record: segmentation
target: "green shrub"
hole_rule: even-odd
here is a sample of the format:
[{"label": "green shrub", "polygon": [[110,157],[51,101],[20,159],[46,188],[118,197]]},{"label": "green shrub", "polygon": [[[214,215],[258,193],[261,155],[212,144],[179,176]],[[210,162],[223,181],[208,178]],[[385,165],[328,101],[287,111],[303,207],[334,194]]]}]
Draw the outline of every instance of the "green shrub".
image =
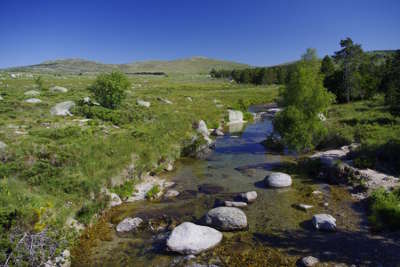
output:
[{"label": "green shrub", "polygon": [[390,192],[383,189],[378,189],[371,195],[370,200],[370,206],[371,214],[369,217],[370,221],[376,229],[381,230],[387,229],[388,230],[400,230],[400,189]]},{"label": "green shrub", "polygon": [[97,214],[103,210],[107,207],[108,199],[105,197],[99,197],[101,198],[95,200],[92,202],[88,202],[84,203],[80,210],[77,212],[76,217],[79,222],[84,224],[87,225],[91,222],[92,217],[96,214]]},{"label": "green shrub", "polygon": [[123,73],[119,72],[113,72],[110,74],[100,74],[96,79],[92,86],[88,89],[93,93],[96,100],[104,107],[108,108],[113,109],[117,108],[125,97],[125,91],[130,88],[131,85],[128,79]]},{"label": "green shrub", "polygon": [[135,190],[135,188],[134,187],[136,183],[135,180],[128,180],[130,181],[126,181],[124,184],[117,186],[114,187],[110,190],[120,196],[123,199],[127,198],[131,196]]},{"label": "green shrub", "polygon": [[156,198],[160,191],[160,189],[159,185],[154,185],[146,194],[146,198],[151,200]]}]

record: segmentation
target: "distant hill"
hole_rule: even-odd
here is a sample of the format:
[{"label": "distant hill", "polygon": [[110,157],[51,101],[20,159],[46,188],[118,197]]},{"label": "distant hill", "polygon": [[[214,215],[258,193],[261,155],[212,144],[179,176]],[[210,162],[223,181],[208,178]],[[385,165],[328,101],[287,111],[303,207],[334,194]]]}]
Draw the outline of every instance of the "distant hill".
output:
[{"label": "distant hill", "polygon": [[8,71],[21,72],[44,73],[73,74],[87,74],[105,72],[109,72],[115,70],[119,70],[126,73],[149,72],[164,72],[168,74],[176,73],[187,74],[209,73],[211,69],[239,69],[251,67],[249,65],[228,61],[219,60],[202,57],[192,57],[192,58],[172,60],[170,61],[157,61],[159,60],[149,61],[135,62],[127,64],[105,64],[98,62],[81,59],[65,59],[50,61],[46,61],[42,63],[34,65],[2,69]]}]

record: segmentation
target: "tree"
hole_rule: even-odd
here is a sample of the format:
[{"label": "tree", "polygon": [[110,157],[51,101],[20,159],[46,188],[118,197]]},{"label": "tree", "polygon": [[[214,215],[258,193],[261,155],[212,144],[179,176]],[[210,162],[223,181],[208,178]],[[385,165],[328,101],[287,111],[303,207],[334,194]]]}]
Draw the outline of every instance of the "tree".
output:
[{"label": "tree", "polygon": [[125,97],[125,91],[130,88],[131,85],[128,79],[123,73],[119,72],[113,72],[109,74],[100,74],[96,79],[89,89],[93,93],[96,100],[104,107],[108,108],[113,109],[117,108]]},{"label": "tree", "polygon": [[342,49],[336,52],[334,56],[335,60],[340,64],[343,70],[343,84],[345,92],[347,102],[351,102],[352,96],[356,96],[358,94],[360,77],[359,71],[359,67],[363,55],[363,51],[360,44],[354,44],[351,38],[347,38],[340,41]]},{"label": "tree", "polygon": [[400,113],[400,50],[397,50],[393,58],[387,61],[385,65],[383,77],[381,85],[382,90],[385,92],[385,101],[390,107],[393,112]]},{"label": "tree", "polygon": [[322,72],[325,76],[325,77],[329,76],[333,74],[335,70],[335,67],[332,58],[330,56],[326,55],[323,59],[321,65],[321,74]]},{"label": "tree", "polygon": [[296,64],[290,75],[289,81],[281,95],[283,104],[286,108],[276,116],[273,122],[275,128],[282,138],[285,144],[298,151],[312,149],[322,138],[327,131],[319,118],[319,113],[324,113],[335,97],[325,89],[323,85],[323,77],[320,72],[320,66],[314,62],[310,61],[302,61]]},{"label": "tree", "polygon": [[318,60],[317,52],[315,48],[307,48],[306,52],[301,56],[302,60],[307,61],[314,61]]}]

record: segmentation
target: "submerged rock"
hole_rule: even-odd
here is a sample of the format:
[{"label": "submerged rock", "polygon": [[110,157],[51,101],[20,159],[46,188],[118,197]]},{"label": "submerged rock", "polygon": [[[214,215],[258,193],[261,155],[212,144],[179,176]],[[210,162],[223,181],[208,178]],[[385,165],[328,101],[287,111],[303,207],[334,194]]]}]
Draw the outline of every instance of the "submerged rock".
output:
[{"label": "submerged rock", "polygon": [[169,250],[183,254],[187,254],[188,255],[193,254],[195,255],[214,247],[220,243],[222,239],[222,233],[210,227],[197,225],[193,223],[189,222],[185,222],[174,228],[171,234],[167,240],[167,246]]},{"label": "submerged rock", "polygon": [[52,115],[63,116],[72,116],[70,109],[75,106],[75,103],[72,101],[66,101],[57,104],[53,107],[51,108],[50,112]]},{"label": "submerged rock", "polygon": [[240,196],[240,198],[247,202],[247,203],[251,203],[255,201],[257,198],[257,192],[255,191],[251,191],[249,192],[241,193]]},{"label": "submerged rock", "polygon": [[137,105],[142,106],[148,108],[150,107],[151,103],[143,100],[139,100],[138,98],[137,103]]},{"label": "submerged rock", "polygon": [[30,99],[26,99],[25,102],[28,103],[34,104],[43,102],[39,99],[37,98],[28,98]]},{"label": "submerged rock", "polygon": [[57,92],[64,93],[68,92],[68,89],[64,87],[58,86],[54,86],[50,88],[50,91],[53,92]]},{"label": "submerged rock", "polygon": [[314,266],[315,265],[319,263],[319,259],[315,257],[311,256],[306,256],[308,257],[303,257],[300,261],[301,266],[308,267]]},{"label": "submerged rock", "polygon": [[216,194],[223,191],[225,189],[221,186],[212,184],[205,183],[198,186],[199,193],[200,192],[206,194]]},{"label": "submerged rock", "polygon": [[228,231],[241,230],[247,227],[247,218],[245,213],[241,210],[237,208],[233,207],[220,207],[210,210],[206,215],[205,220],[206,224],[217,228],[224,231]]},{"label": "submerged rock", "polygon": [[312,221],[314,228],[318,230],[331,231],[336,231],[336,219],[332,216],[328,214],[317,214],[313,216]]},{"label": "submerged rock", "polygon": [[137,229],[143,222],[144,221],[140,218],[139,217],[131,218],[127,217],[129,218],[126,218],[117,225],[116,230],[118,232],[129,232]]},{"label": "submerged rock", "polygon": [[247,203],[245,202],[228,201],[227,201],[225,201],[224,204],[225,206],[230,207],[246,207],[247,205]]},{"label": "submerged rock", "polygon": [[266,176],[265,182],[266,186],[277,188],[286,187],[291,186],[292,182],[292,181],[291,177],[287,174],[279,172],[273,172]]}]

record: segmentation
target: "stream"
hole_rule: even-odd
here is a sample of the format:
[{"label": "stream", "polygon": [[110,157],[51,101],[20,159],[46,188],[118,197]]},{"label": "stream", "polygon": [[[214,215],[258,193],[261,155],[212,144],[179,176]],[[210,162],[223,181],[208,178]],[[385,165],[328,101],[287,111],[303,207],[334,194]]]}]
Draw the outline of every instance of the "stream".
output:
[{"label": "stream", "polygon": [[[182,159],[176,165],[175,171],[165,174],[162,178],[177,183],[173,188],[181,193],[177,198],[150,202],[142,201],[122,205],[112,210],[107,219],[110,230],[105,241],[100,239],[85,258],[89,266],[187,266],[192,263],[221,266],[294,266],[299,258],[311,255],[332,266],[337,263],[360,266],[399,266],[400,258],[400,250],[399,243],[386,237],[371,235],[368,230],[362,205],[353,200],[345,186],[331,185],[290,172],[290,165],[295,163],[294,156],[289,153],[277,154],[260,144],[273,129],[270,117],[244,126],[243,130],[231,128],[225,136],[216,138],[216,148],[206,160]],[[256,201],[243,209],[247,216],[249,226],[247,231],[231,232],[224,232],[224,238],[220,245],[191,259],[165,250],[165,237],[174,226],[185,221],[199,223],[206,212],[225,200],[233,200],[237,193],[256,190],[258,197]],[[141,217],[146,222],[151,221],[152,230],[145,230],[125,235],[116,235],[115,225],[126,217]],[[270,170],[282,169],[293,177],[293,185],[286,189],[271,189],[264,186],[263,180]],[[338,231],[334,233],[314,231],[311,222],[312,215],[318,213],[328,213],[336,218]],[[296,209],[295,205],[301,203],[315,206],[310,210],[306,211]],[[320,193],[314,194],[317,189]]]}]

